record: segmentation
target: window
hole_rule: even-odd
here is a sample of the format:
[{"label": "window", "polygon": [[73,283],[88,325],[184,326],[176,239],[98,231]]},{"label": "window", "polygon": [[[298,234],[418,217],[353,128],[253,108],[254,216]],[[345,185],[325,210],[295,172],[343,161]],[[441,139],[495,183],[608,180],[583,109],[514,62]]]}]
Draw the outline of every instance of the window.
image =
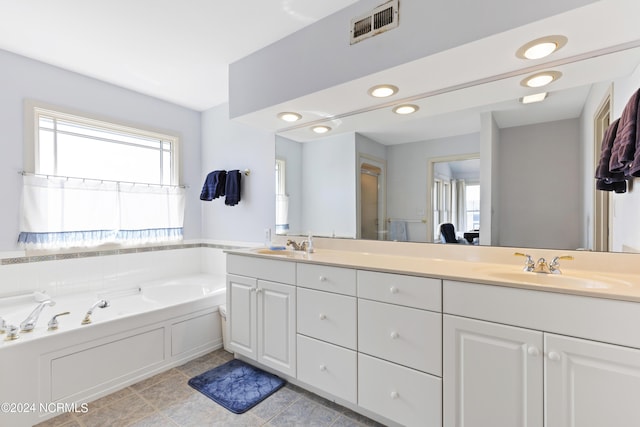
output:
[{"label": "window", "polygon": [[165,185],[177,184],[176,150],[177,142],[176,137],[95,120],[35,107],[34,112],[34,123],[37,129],[34,135],[35,143],[34,170],[37,174]]},{"label": "window", "polygon": [[288,197],[286,193],[286,161],[283,159],[276,159],[275,168],[275,181],[276,203],[276,234],[285,234],[289,231],[288,212]]},{"label": "window", "polygon": [[474,230],[479,230],[480,224],[480,184],[467,184],[465,193],[466,197],[465,205],[466,215],[466,220],[467,228]]},{"label": "window", "polygon": [[26,163],[23,186],[21,231],[18,240],[20,246],[29,249],[49,249],[96,246],[107,243],[128,244],[158,243],[183,239],[184,189],[177,185],[179,175],[177,154],[179,141],[177,137],[93,119],[27,103],[27,115],[33,119],[32,134],[26,137]]}]

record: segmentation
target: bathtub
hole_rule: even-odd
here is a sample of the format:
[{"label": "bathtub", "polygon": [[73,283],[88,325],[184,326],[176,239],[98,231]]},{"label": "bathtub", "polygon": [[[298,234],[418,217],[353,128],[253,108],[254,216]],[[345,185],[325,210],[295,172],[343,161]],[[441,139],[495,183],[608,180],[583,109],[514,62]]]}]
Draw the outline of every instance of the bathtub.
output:
[{"label": "bathtub", "polygon": [[[0,411],[0,425],[29,426],[57,415],[62,411],[90,408],[93,400],[221,347],[222,337],[218,306],[225,303],[226,288],[224,278],[208,275],[195,275],[151,282],[97,292],[51,297],[56,304],[44,308],[33,331],[20,333],[15,341],[5,341],[6,334],[0,336],[0,364],[3,368],[0,374],[0,402],[12,405]],[[19,325],[46,295],[33,294],[0,299],[0,314],[8,324]],[[91,305],[101,299],[109,301],[109,307],[94,309],[90,324],[83,325],[82,321]],[[48,330],[47,325],[53,315],[65,312],[70,314],[58,316],[59,326],[57,330]]]}]

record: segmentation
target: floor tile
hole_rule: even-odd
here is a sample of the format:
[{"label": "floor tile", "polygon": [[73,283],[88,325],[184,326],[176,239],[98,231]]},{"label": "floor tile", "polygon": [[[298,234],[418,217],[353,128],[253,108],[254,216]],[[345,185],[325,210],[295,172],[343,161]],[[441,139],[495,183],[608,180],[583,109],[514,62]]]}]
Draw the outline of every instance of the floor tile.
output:
[{"label": "floor tile", "polygon": [[317,427],[330,426],[340,415],[338,412],[323,406],[305,397],[301,397],[282,412],[273,418],[268,425],[279,427],[297,427],[301,426],[312,427]]}]

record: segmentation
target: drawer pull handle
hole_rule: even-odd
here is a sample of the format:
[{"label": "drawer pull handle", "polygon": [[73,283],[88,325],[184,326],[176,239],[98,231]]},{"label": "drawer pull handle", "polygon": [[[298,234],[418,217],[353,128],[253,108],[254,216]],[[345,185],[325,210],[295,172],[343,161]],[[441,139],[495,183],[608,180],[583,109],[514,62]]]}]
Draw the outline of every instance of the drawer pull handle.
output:
[{"label": "drawer pull handle", "polygon": [[395,331],[393,331],[392,333],[391,331],[390,338],[393,339],[398,339],[399,337],[399,333]]},{"label": "drawer pull handle", "polygon": [[538,348],[534,346],[530,346],[527,351],[530,356],[537,357],[540,353],[539,349]]},{"label": "drawer pull handle", "polygon": [[324,320],[328,317],[324,314],[320,314],[319,317],[320,320]]},{"label": "drawer pull handle", "polygon": [[319,368],[319,370],[323,372],[327,370],[326,366],[324,365],[320,365]]},{"label": "drawer pull handle", "polygon": [[399,290],[397,287],[393,286],[389,288],[389,290],[391,294],[396,294],[400,291]]},{"label": "drawer pull handle", "polygon": [[560,361],[561,359],[561,357],[559,353],[552,351],[548,353],[548,355],[549,359],[553,361]]},{"label": "drawer pull handle", "polygon": [[398,392],[394,391],[393,390],[390,394],[390,398],[393,399],[398,399],[399,397],[399,396]]},{"label": "drawer pull handle", "polygon": [[322,276],[319,276],[318,280],[321,282],[326,282],[327,280],[327,278],[326,277],[321,275]]}]

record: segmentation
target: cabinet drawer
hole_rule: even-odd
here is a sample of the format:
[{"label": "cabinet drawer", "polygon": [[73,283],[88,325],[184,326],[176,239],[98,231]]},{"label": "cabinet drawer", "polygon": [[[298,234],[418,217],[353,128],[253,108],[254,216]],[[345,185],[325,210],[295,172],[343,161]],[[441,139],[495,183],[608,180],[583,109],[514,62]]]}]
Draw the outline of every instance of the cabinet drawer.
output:
[{"label": "cabinet drawer", "polygon": [[233,274],[252,277],[265,280],[295,285],[295,277],[296,271],[294,262],[260,258],[256,257],[227,254],[227,274]]},{"label": "cabinet drawer", "polygon": [[419,277],[396,274],[365,271],[357,271],[357,283],[358,297],[389,303],[430,310],[435,311],[441,311],[441,279],[436,279]]},{"label": "cabinet drawer", "polygon": [[436,427],[441,427],[441,379],[430,375],[365,355],[358,354],[358,404],[362,407],[395,421],[405,426]]},{"label": "cabinet drawer", "polygon": [[356,271],[352,269],[309,264],[301,263],[297,263],[297,285],[308,288],[354,296],[356,295]]},{"label": "cabinet drawer", "polygon": [[352,297],[302,288],[297,288],[297,295],[297,331],[302,334],[355,350],[356,349],[357,329],[356,299]]},{"label": "cabinet drawer", "polygon": [[353,403],[357,402],[357,359],[356,352],[321,341],[298,335],[297,340],[298,362],[298,379],[328,393]]},{"label": "cabinet drawer", "polygon": [[358,351],[439,376],[441,376],[441,353],[442,319],[441,314],[423,310],[365,300],[358,300]]}]

